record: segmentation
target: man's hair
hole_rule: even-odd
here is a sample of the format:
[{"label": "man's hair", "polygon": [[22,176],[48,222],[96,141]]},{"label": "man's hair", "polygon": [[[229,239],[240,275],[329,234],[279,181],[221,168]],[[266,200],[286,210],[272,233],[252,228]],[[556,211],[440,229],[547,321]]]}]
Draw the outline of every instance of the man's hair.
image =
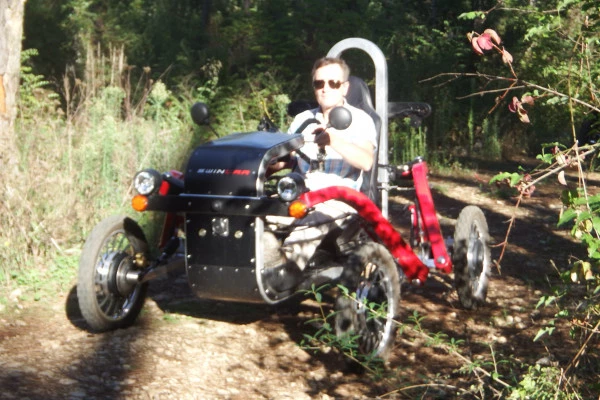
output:
[{"label": "man's hair", "polygon": [[340,66],[342,70],[343,74],[343,81],[347,81],[350,75],[350,69],[346,62],[341,58],[328,57],[324,57],[319,59],[314,63],[311,76],[314,77],[316,70],[327,65],[336,64]]}]

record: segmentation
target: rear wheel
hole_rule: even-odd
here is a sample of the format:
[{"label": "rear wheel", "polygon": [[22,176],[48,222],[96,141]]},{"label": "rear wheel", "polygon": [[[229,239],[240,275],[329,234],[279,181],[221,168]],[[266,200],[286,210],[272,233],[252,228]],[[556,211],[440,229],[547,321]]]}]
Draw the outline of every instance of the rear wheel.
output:
[{"label": "rear wheel", "polygon": [[461,212],[457,220],[454,238],[453,260],[455,283],[460,303],[467,309],[474,309],[485,303],[489,281],[491,265],[491,253],[489,245],[489,240],[488,226],[482,210],[476,206],[467,206]]},{"label": "rear wheel", "polygon": [[358,352],[363,355],[380,358],[384,360],[388,358],[393,346],[397,329],[397,323],[395,319],[398,313],[400,298],[400,280],[394,259],[385,247],[376,243],[367,243],[351,256],[345,269],[342,283],[349,291],[348,295],[340,293],[335,306],[335,329],[338,337],[356,337]]},{"label": "rear wheel", "polygon": [[137,268],[134,262],[137,254],[147,255],[148,246],[144,234],[136,222],[125,216],[113,216],[102,221],[93,229],[84,245],[80,259],[77,292],[79,307],[84,318],[93,331],[106,331],[129,326],[134,322],[142,308],[146,295],[147,284],[140,284],[127,277],[128,272],[134,272]]}]

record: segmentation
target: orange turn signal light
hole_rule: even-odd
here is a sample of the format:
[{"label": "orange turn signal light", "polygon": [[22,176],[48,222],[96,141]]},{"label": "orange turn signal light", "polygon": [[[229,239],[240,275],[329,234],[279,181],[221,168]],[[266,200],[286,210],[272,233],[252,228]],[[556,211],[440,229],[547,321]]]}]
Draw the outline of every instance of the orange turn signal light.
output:
[{"label": "orange turn signal light", "polygon": [[137,211],[142,212],[146,210],[148,205],[148,199],[146,196],[138,194],[132,198],[132,208]]},{"label": "orange turn signal light", "polygon": [[293,201],[288,207],[288,212],[289,216],[299,219],[300,219],[306,216],[308,212],[308,208],[306,205],[299,201]]}]

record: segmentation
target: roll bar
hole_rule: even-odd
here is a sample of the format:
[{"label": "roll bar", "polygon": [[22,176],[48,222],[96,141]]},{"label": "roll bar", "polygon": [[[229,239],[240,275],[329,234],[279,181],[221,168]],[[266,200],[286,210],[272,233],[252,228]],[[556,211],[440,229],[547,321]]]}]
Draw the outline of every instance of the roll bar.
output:
[{"label": "roll bar", "polygon": [[[380,117],[382,124],[379,136],[378,153],[378,164],[383,165],[388,165],[388,74],[387,63],[384,55],[377,45],[367,39],[359,38],[347,38],[335,44],[329,51],[327,57],[339,57],[343,51],[350,49],[360,49],[367,53],[371,58],[375,67],[375,110]],[[388,219],[388,205],[389,177],[387,169],[378,167],[377,176],[378,187],[380,185],[382,189],[381,194],[381,209],[384,217]]]}]

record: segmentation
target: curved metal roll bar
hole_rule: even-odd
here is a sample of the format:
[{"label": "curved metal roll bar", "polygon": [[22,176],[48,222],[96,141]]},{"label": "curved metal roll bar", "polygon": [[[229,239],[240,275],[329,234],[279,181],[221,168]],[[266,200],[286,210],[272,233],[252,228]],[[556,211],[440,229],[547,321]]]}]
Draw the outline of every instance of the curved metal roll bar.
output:
[{"label": "curved metal roll bar", "polygon": [[[388,76],[387,63],[384,55],[377,45],[367,39],[359,38],[347,38],[335,44],[329,51],[327,57],[339,57],[343,51],[350,49],[360,49],[367,53],[371,58],[375,67],[375,110],[381,119],[382,125],[379,135],[378,152],[378,165],[388,165]],[[388,218],[388,203],[389,177],[387,169],[379,167],[377,173],[377,178],[378,186],[382,187],[381,194],[381,210],[385,218]]]}]

